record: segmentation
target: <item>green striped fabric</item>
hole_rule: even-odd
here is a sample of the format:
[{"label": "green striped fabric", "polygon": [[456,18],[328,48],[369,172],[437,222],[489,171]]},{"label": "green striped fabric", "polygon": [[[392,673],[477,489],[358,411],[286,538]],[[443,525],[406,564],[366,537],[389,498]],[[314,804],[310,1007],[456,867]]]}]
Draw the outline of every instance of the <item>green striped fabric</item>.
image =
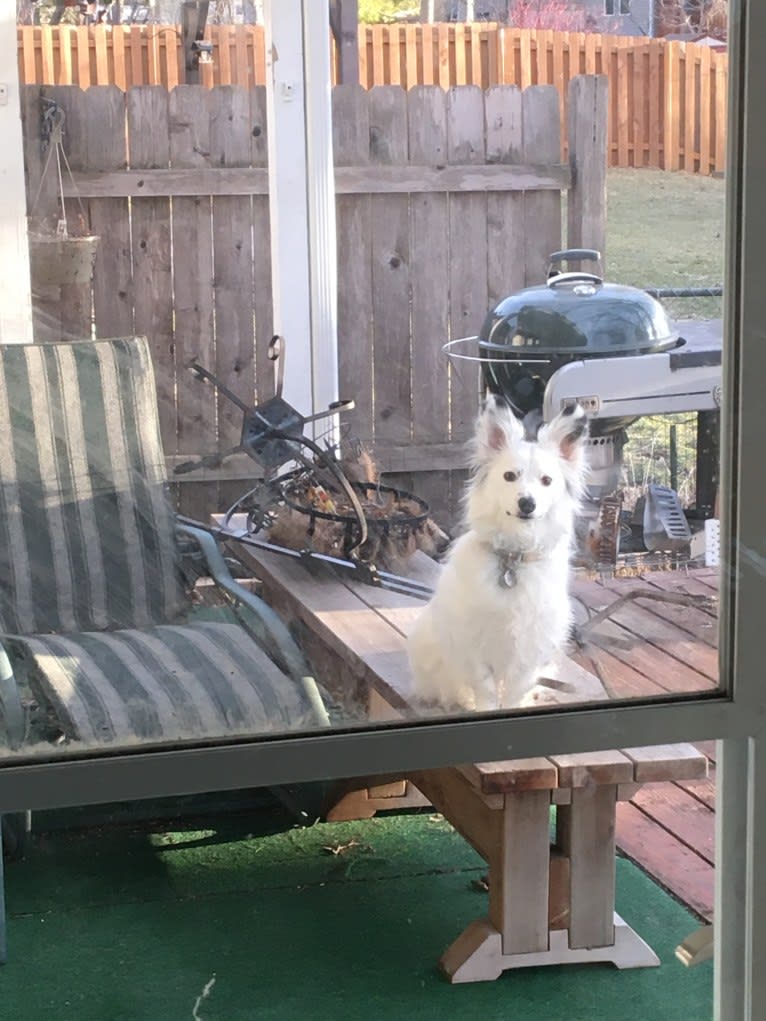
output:
[{"label": "green striped fabric", "polygon": [[317,725],[302,689],[284,675],[238,625],[224,622],[198,622],[175,626],[169,625],[141,630],[11,638],[14,659],[41,687],[46,697],[57,707],[58,719],[68,739],[94,746],[136,740],[146,742],[241,735]]},{"label": "green striped fabric", "polygon": [[168,498],[151,357],[144,337],[104,341],[0,347],[0,627],[6,633],[80,632],[120,628],[140,628],[178,620],[187,605],[178,568],[173,513]]}]

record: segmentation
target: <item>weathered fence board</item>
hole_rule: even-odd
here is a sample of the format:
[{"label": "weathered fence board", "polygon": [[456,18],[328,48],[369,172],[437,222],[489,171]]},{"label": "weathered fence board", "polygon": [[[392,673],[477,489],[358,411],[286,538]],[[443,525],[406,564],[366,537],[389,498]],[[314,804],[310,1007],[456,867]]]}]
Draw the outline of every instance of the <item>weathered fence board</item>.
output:
[{"label": "weathered fence board", "polygon": [[[487,195],[487,285],[489,306],[493,306],[505,296],[523,287],[525,283],[523,262],[518,257],[519,238],[524,235],[524,192],[506,192]],[[485,98],[486,144],[486,158],[494,164],[521,164],[523,160],[522,113],[522,91],[514,86],[497,86],[487,91]]]},{"label": "weathered fence board", "polygon": [[[671,41],[576,32],[505,28],[491,23],[360,26],[358,46],[361,83],[367,88],[396,83],[407,89],[433,83],[445,89],[465,84],[488,88],[496,84],[516,84],[523,89],[534,84],[554,84],[562,99],[562,138],[566,140],[568,82],[578,74],[606,74],[610,80],[609,159],[612,166],[643,166],[711,173],[725,170],[727,54],[705,46]],[[30,84],[115,84],[124,90],[139,84],[160,84],[170,90],[185,80],[180,36],[175,26],[98,26],[76,28],[69,26],[19,26],[18,34],[20,80]],[[263,28],[252,25],[209,25],[205,36],[214,44],[214,63],[200,68],[203,85],[235,84],[250,87],[266,83]]]},{"label": "weathered fence board", "polygon": [[[212,197],[213,301],[215,321],[215,374],[229,390],[246,403],[251,402],[255,387],[254,278],[254,260],[252,230],[251,197],[234,195]],[[250,135],[252,119],[250,90],[226,85],[210,91],[210,162],[217,166],[248,166],[251,161]],[[242,412],[225,396],[217,393],[217,448],[224,451],[239,444],[242,430]]]},{"label": "weathered fence board", "polygon": [[[371,198],[373,357],[373,393],[376,439],[407,443],[410,438],[411,411],[409,301],[410,271],[409,198],[401,194],[376,195]],[[400,164],[408,160],[407,115],[407,94],[401,88],[376,88],[369,91],[370,127],[370,151],[372,162]]]},{"label": "weathered fence board", "polygon": [[[133,334],[133,302],[130,256],[130,220],[128,199],[91,198],[88,203],[88,216],[92,232],[100,237],[96,258],[93,293],[94,317],[101,335],[121,336]],[[96,137],[88,130],[87,147],[87,172],[106,172],[122,169],[127,163],[125,123],[125,93],[114,85],[85,91],[84,98],[87,118],[90,123],[98,123],[101,129]]]},{"label": "weathered fence board", "polygon": [[[450,202],[450,248],[449,257],[450,279],[449,303],[450,311],[450,339],[460,338],[477,333],[486,314],[488,303],[487,272],[488,235],[487,230],[487,196],[473,191],[452,194]],[[454,164],[482,164],[485,160],[485,134],[484,95],[476,86],[451,88],[447,95],[447,161]],[[450,365],[450,419],[451,435],[455,440],[464,441],[471,435],[478,405],[479,385],[477,366],[472,362],[460,361]]]},{"label": "weathered fence board", "polygon": [[[252,232],[254,248],[254,313],[256,344],[255,359],[256,388],[259,401],[263,401],[274,395],[275,385],[274,363],[269,359],[269,346],[273,333],[273,312],[271,296],[271,244],[269,210],[269,200],[267,195],[259,195],[252,198]],[[258,86],[251,93],[251,158],[254,166],[264,170],[268,165],[268,139],[265,86]]]},{"label": "weathered fence board", "polygon": [[[338,305],[339,393],[342,399],[355,399],[355,409],[343,416],[343,428],[361,437],[371,437],[373,433],[373,360],[371,251],[372,247],[371,196],[356,196],[337,195],[338,276],[339,282]],[[370,118],[366,91],[357,85],[341,85],[333,90],[334,159],[338,169],[348,164],[358,167],[368,167],[370,158]]]},{"label": "weathered fence board", "polygon": [[[435,442],[449,433],[448,361],[441,354],[441,347],[448,336],[448,308],[445,297],[449,292],[449,216],[447,193],[426,193],[413,196],[411,202],[412,229],[411,254],[412,382],[412,439],[415,444]],[[412,161],[420,164],[443,165],[446,160],[446,93],[439,86],[419,86],[408,93],[409,156]]]},{"label": "weathered fence board", "polygon": [[[151,338],[157,386],[161,432],[165,449],[169,456],[176,453],[175,372],[175,353],[173,341],[173,305],[170,200],[166,197],[147,197],[132,204],[132,242],[131,259],[133,279],[134,327],[136,333]],[[140,86],[127,92],[127,132],[129,140],[129,160],[132,167],[145,169],[168,166],[169,160],[169,96],[167,90],[157,86]]]},{"label": "weathered fence board", "polygon": [[[334,91],[334,149],[337,167],[339,393],[356,401],[356,410],[343,420],[349,433],[371,447],[381,468],[388,473],[435,473],[460,467],[480,396],[476,364],[450,364],[441,348],[448,339],[477,333],[490,305],[527,282],[540,282],[551,250],[561,247],[561,189],[570,190],[570,234],[584,247],[603,244],[603,197],[580,195],[578,189],[603,184],[605,159],[606,93],[604,80],[575,81],[569,106],[572,167],[560,164],[558,92],[550,86],[453,89],[343,86]],[[26,87],[23,97],[25,148],[30,194],[35,195],[43,164],[39,143],[41,96],[53,97],[66,112],[64,141],[75,179],[66,185],[68,210],[82,208],[103,236],[93,289],[96,335],[138,332],[150,337],[156,366],[162,433],[170,465],[237,444],[242,422],[238,410],[187,370],[193,360],[211,369],[246,403],[273,393],[273,365],[267,356],[272,330],[268,197],[263,186],[267,157],[264,88],[180,86],[169,93],[159,86],[83,89]],[[196,516],[228,504],[255,472],[251,462],[238,458],[217,469],[179,476],[182,507]],[[82,296],[65,294],[59,322],[41,339],[87,331],[66,305]],[[434,479],[414,487],[438,502]],[[286,372],[305,371],[292,361],[288,336]],[[56,204],[56,194],[44,189],[44,202]]]},{"label": "weathered fence board", "polygon": [[[438,191],[467,191],[500,192],[534,190],[563,190],[570,185],[570,172],[567,165],[555,161],[544,165],[428,165],[412,162],[402,165],[368,164],[351,167],[337,166],[335,172],[336,193],[341,195],[398,194],[408,195]],[[64,182],[67,194],[93,197],[194,196],[202,191],[210,195],[268,195],[268,174],[265,167],[230,168],[224,167],[208,167],[195,170],[165,168],[161,169],[106,171],[102,173],[78,172],[74,178],[76,189]]]},{"label": "weathered fence board", "polygon": [[[561,192],[530,191],[524,198],[524,237],[525,254],[522,260],[525,268],[525,283],[528,287],[545,279],[549,254],[561,247]],[[523,151],[525,162],[545,163],[560,152],[559,108],[557,92],[550,87],[537,85],[525,90],[522,97],[523,133]]]},{"label": "weathered fence board", "polygon": [[[216,394],[212,387],[201,384],[188,369],[188,364],[195,361],[210,369],[215,365],[213,271],[211,197],[203,194],[196,197],[180,197],[173,199],[171,217],[174,250],[173,271],[176,365],[177,453],[193,455],[217,447],[216,422]],[[210,125],[209,104],[212,93],[200,85],[185,85],[174,89],[170,95],[170,158],[172,166],[184,168],[207,167],[210,155]],[[197,505],[186,507],[191,515],[208,513],[214,494],[207,484],[193,487]]]},{"label": "weathered fence board", "polygon": [[608,83],[606,76],[589,76],[574,78],[570,88],[569,123],[568,132],[573,152],[577,154],[577,174],[573,175],[573,184],[568,194],[567,209],[567,240],[570,247],[590,247],[602,252],[602,272],[605,272],[606,226],[604,212],[607,200],[606,183],[606,165],[602,155],[606,148],[606,122],[598,113],[606,108]]}]

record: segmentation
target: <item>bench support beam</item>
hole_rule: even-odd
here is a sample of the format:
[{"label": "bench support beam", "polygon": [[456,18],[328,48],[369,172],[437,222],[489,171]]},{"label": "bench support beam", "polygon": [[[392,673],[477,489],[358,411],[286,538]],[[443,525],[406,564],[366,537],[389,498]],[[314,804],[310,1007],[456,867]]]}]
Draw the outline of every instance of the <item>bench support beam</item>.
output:
[{"label": "bench support beam", "polygon": [[548,965],[608,962],[621,969],[659,966],[660,960],[648,945],[619,915],[614,914],[614,943],[610,946],[588,948],[570,948],[567,929],[551,930],[549,934],[549,949],[541,952],[503,954],[502,949],[502,937],[487,918],[472,922],[443,955],[440,961],[440,968],[452,983],[496,980],[507,969]]}]

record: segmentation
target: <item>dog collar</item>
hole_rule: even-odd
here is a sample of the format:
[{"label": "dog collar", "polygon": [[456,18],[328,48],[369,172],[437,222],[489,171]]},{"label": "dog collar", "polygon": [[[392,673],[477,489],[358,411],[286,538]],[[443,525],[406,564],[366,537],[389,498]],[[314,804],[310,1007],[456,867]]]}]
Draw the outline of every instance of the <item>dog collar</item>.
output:
[{"label": "dog collar", "polygon": [[516,585],[518,569],[524,564],[544,560],[544,554],[538,550],[523,551],[501,550],[493,548],[499,562],[499,573],[498,580],[501,587],[510,589]]}]

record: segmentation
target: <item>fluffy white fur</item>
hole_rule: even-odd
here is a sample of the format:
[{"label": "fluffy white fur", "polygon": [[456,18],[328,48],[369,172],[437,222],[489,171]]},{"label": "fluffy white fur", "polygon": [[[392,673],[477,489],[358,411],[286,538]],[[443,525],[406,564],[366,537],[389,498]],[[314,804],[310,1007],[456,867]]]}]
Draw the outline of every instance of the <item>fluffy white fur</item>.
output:
[{"label": "fluffy white fur", "polygon": [[[574,519],[584,480],[587,424],[581,407],[569,408],[540,430],[536,441],[526,441],[522,425],[505,404],[489,397],[477,421],[474,445],[473,474],[465,495],[465,531],[450,550],[435,593],[419,617],[407,643],[416,699],[446,708],[487,710],[517,705],[529,693],[554,653],[566,642],[571,622],[568,586]],[[515,581],[510,587],[501,580],[509,564]],[[526,555],[514,568],[513,554]]]}]

